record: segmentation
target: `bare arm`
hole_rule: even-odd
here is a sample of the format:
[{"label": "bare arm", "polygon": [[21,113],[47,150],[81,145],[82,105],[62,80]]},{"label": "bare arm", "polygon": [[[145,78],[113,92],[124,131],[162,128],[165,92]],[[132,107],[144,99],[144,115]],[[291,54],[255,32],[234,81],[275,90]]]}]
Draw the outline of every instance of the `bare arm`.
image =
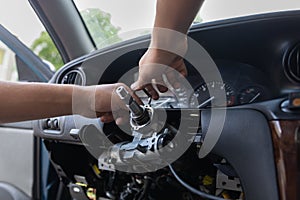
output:
[{"label": "bare arm", "polygon": [[[113,116],[111,115],[112,109],[111,107],[112,103],[112,99],[116,96],[114,92],[115,88],[121,84],[114,84],[83,87],[84,86],[65,85],[34,83],[17,83],[0,81],[0,123],[5,123],[36,119],[75,114],[79,114],[88,117],[100,117],[107,122],[114,120]],[[118,104],[118,98],[115,98],[115,104]],[[115,106],[118,110],[121,106]]]},{"label": "bare arm", "polygon": [[157,0],[156,13],[154,27],[166,28],[181,32],[182,33],[186,33],[194,19],[201,6],[203,2],[203,0]]},{"label": "bare arm", "polygon": [[66,115],[71,114],[72,110],[72,94],[73,86],[66,86],[45,84],[33,83],[20,83],[4,82],[0,82],[0,120],[2,123],[6,122],[10,122],[43,118],[55,116],[60,115]]},{"label": "bare arm", "polygon": [[[187,45],[186,34],[189,28],[201,6],[204,0],[157,0],[156,13],[154,27],[152,32],[151,43],[147,51],[141,59],[139,63],[139,75],[138,79],[131,87],[135,90],[147,89],[154,99],[160,98],[157,92],[152,85],[152,80],[155,79],[159,92],[165,92],[167,89],[161,74],[165,74],[169,81],[173,86],[180,85],[179,76],[186,76],[187,72],[186,67],[183,61],[183,57],[187,49]],[[175,70],[180,73],[175,73]]]}]

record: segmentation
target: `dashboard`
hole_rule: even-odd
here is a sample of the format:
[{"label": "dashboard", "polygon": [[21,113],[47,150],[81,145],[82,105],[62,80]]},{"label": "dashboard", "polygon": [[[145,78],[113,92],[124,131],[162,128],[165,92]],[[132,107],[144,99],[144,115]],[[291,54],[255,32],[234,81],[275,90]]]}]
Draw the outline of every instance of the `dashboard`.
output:
[{"label": "dashboard", "polygon": [[[203,47],[220,73],[222,81],[212,78],[205,81],[194,65],[189,60],[185,60],[188,72],[187,80],[191,87],[186,88],[172,89],[165,93],[160,94],[161,98],[156,101],[151,101],[152,106],[156,108],[190,108],[209,109],[210,107],[233,108],[242,106],[246,107],[254,107],[265,102],[269,106],[265,114],[269,117],[274,117],[270,109],[277,113],[276,118],[289,118],[286,112],[279,110],[280,106],[268,102],[276,99],[280,102],[288,98],[289,93],[299,91],[300,83],[297,78],[298,63],[299,41],[298,36],[300,31],[298,25],[299,17],[298,12],[287,12],[245,17],[209,23],[194,25],[189,32],[189,36]],[[139,60],[146,50],[150,41],[150,36],[142,36],[94,52],[85,56],[80,57],[67,64],[54,75],[51,82],[61,84],[93,85],[120,82],[130,85],[137,79]],[[76,142],[80,141],[69,133],[74,125],[68,115],[48,121],[48,119],[39,121],[37,135],[46,138]],[[224,93],[226,100],[221,102],[218,96],[211,95],[210,92]],[[137,94],[145,103],[149,101],[148,97],[142,91]],[[192,61],[200,56],[200,52],[192,51],[190,55]],[[204,62],[200,67],[207,70],[209,75],[209,68]],[[45,123],[53,124],[55,120],[56,127],[48,128]],[[269,34],[270,30],[276,34]],[[86,123],[91,119],[84,119]]]},{"label": "dashboard", "polygon": [[[193,66],[187,62],[188,75],[186,78],[190,85],[190,87],[183,87],[175,89],[171,87],[167,93],[160,93],[160,99],[151,101],[152,106],[163,108],[209,108],[213,106],[218,107],[230,107],[247,104],[256,103],[284,96],[284,93],[276,88],[276,82],[267,79],[264,71],[255,66],[240,62],[225,60],[216,60],[214,62],[220,72],[222,79],[221,81],[212,79],[206,82]],[[94,77],[91,78],[96,79],[94,83],[91,83],[90,70],[86,72],[88,63],[83,63],[79,66],[77,65],[68,70],[59,73],[62,74],[55,79],[57,83],[82,85],[105,84],[120,82],[130,85],[137,79],[138,73],[136,68],[139,59],[145,50],[134,50],[134,51],[126,53],[111,62],[98,80]],[[212,96],[210,95],[209,91],[214,91],[215,93],[224,92],[226,97],[226,102],[219,102],[218,97]],[[148,96],[142,92],[137,92],[137,94],[145,104],[148,100]],[[129,73],[126,70],[132,71],[123,78],[123,74]],[[96,73],[97,69],[91,70]]]},{"label": "dashboard", "polygon": [[[187,80],[191,87],[184,87],[177,89],[172,88],[166,93],[160,93],[161,99],[152,102],[155,106],[159,106],[173,108],[208,108],[212,106],[221,107],[230,107],[239,105],[255,103],[264,101],[284,95],[276,87],[276,85],[273,80],[266,78],[264,71],[257,67],[249,64],[240,62],[223,59],[215,59],[214,62],[221,74],[222,80],[214,79],[207,81],[204,80],[201,75],[190,63],[186,61],[186,65],[188,70]],[[139,59],[143,54],[144,50],[135,50],[119,57],[110,64],[100,80],[99,83],[111,83],[120,81],[130,85],[135,81],[138,74],[136,67]],[[218,98],[210,95],[208,91],[221,92],[225,92],[226,98],[226,103],[219,102]],[[126,71],[122,72],[122,68],[133,70],[130,77],[123,77],[114,70],[121,70],[121,73],[127,73]],[[148,100],[146,95],[140,92],[138,94],[145,103]]]},{"label": "dashboard", "polygon": [[[234,167],[241,180],[247,199],[279,199],[275,162],[284,162],[280,157],[285,150],[280,151],[280,155],[274,146],[281,147],[280,139],[274,140],[282,132],[274,134],[280,128],[277,121],[291,120],[299,119],[299,109],[289,110],[287,106],[290,93],[296,93],[300,91],[300,52],[300,25],[300,12],[290,12],[276,13],[232,19],[223,21],[196,25],[191,28],[189,36],[203,47],[218,70],[220,75],[221,79],[205,79],[196,69],[200,67],[210,76],[210,68],[206,59],[200,66],[195,66],[193,61],[200,57],[200,52],[196,51],[190,52],[191,60],[185,60],[188,72],[186,79],[189,87],[171,88],[165,93],[160,94],[160,99],[150,103],[153,108],[167,108],[172,116],[172,111],[181,108],[201,111],[201,131],[205,134],[208,128],[211,107],[216,107],[220,110],[227,108],[225,121],[221,136],[213,150],[215,154],[224,158]],[[138,62],[148,46],[150,39],[149,35],[141,37],[120,43],[110,47],[99,50],[70,62],[55,74],[51,82],[58,84],[64,84],[93,85],[120,82],[130,85],[138,78]],[[62,144],[62,149],[67,148],[72,155],[74,143],[76,148],[84,143],[78,135],[82,129],[86,129],[86,125],[92,125],[105,133],[109,139],[118,142],[123,142],[125,137],[114,124],[103,124],[97,119],[90,119],[79,116],[63,116],[57,118],[40,120],[35,126],[35,135],[44,139],[48,142],[49,151],[54,151],[60,159],[58,163],[67,165],[56,148]],[[148,96],[141,91],[136,94],[145,102],[150,102]],[[99,138],[101,134],[95,134],[99,142],[105,138]],[[77,153],[86,158],[86,153],[81,151]],[[221,94],[225,95],[225,101],[219,96],[213,94]],[[283,176],[290,173],[294,173],[294,171],[287,170]],[[295,138],[292,132],[288,131],[292,138]],[[285,159],[292,154],[287,152]],[[172,119],[177,120],[177,114]],[[270,124],[275,127],[270,130]],[[283,148],[287,144],[283,142]],[[292,159],[296,159],[295,155]]]},{"label": "dashboard", "polygon": [[[201,76],[189,62],[186,62],[188,70],[188,79],[194,91],[186,91],[186,97],[187,101],[184,104],[175,106],[194,107],[193,102],[197,98],[199,107],[209,107],[211,103],[202,104],[209,100],[206,90],[214,88],[225,91],[227,100],[226,106],[235,106],[260,102],[286,96],[290,93],[299,89],[299,83],[289,75],[289,64],[295,65],[296,50],[298,45],[297,34],[297,20],[290,16],[293,12],[286,14],[282,13],[271,14],[265,17],[255,20],[250,17],[237,20],[197,25],[192,28],[189,35],[205,49],[211,57],[217,66],[223,79],[222,83],[218,80],[210,80],[205,83]],[[100,74],[95,79],[92,84],[112,83],[117,82],[130,70],[137,70],[138,61],[145,51],[144,47],[147,47],[149,40],[147,37],[142,37],[138,40],[130,41],[122,46],[110,49],[110,54],[104,50],[99,50],[99,57],[94,57],[82,63],[79,67],[84,71],[93,71],[93,75]],[[124,78],[121,80],[129,85],[137,78],[133,76]],[[278,34],[272,35],[267,34],[269,29]],[[96,62],[101,64],[105,71],[101,71],[100,66]],[[273,26],[274,21],[281,25]],[[193,56],[200,56],[195,51]],[[175,98],[171,102],[179,102]],[[90,72],[85,72],[89,75]]]}]

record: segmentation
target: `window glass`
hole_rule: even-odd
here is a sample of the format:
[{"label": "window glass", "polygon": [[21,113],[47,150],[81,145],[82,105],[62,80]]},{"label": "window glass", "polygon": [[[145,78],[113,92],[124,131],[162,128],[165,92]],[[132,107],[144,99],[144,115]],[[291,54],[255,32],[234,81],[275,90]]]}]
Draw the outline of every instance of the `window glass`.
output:
[{"label": "window glass", "polygon": [[0,7],[0,18],[1,24],[13,34],[27,46],[31,49],[40,57],[52,66],[56,69],[60,68],[63,64],[61,57],[56,48],[56,47],[45,30],[44,26],[42,24],[32,8],[30,7],[29,1],[23,0],[9,0],[11,1],[6,1],[4,5]]},{"label": "window glass", "polygon": [[40,36],[40,34],[44,29],[43,25],[41,23],[38,18],[35,14],[28,1],[21,0],[11,0],[4,3],[6,4],[0,7],[0,20],[2,25],[17,37],[25,44],[29,47],[30,47],[34,40]]},{"label": "window glass", "polygon": [[[75,3],[85,22],[88,29],[98,48],[102,48],[109,45],[134,37],[149,33],[150,28],[152,27],[155,15],[155,0],[123,0],[125,1],[113,0],[108,1],[106,0],[74,0]],[[300,0],[248,0],[244,1],[238,0],[228,0],[224,1],[220,0],[205,0],[203,6],[195,19],[195,23],[212,21],[255,14],[289,10],[296,10],[300,8]]]},{"label": "window glass", "polygon": [[15,54],[0,41],[0,80],[11,81],[18,81],[18,75],[17,71],[16,66]]},{"label": "window glass", "polygon": [[237,17],[258,14],[273,12],[285,11],[290,10],[296,10],[300,9],[300,0],[241,0],[228,0],[224,1],[220,0],[206,0],[203,5],[200,12],[200,16],[203,20],[203,22],[213,21],[218,20]]},{"label": "window glass", "polygon": [[156,0],[127,0],[123,1],[117,0],[96,0],[98,1],[90,0],[74,0],[75,4],[77,7],[94,41],[99,49],[112,44],[125,40],[147,34],[150,32],[150,29],[153,25],[155,13],[155,8]]}]

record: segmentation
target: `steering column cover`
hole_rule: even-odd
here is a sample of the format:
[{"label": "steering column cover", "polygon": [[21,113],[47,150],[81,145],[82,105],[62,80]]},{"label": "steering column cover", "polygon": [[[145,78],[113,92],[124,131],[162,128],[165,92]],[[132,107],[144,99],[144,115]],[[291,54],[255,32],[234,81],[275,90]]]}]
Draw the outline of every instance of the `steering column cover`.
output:
[{"label": "steering column cover", "polygon": [[[279,199],[276,174],[275,169],[273,148],[271,134],[268,122],[263,114],[258,111],[247,109],[227,109],[224,127],[220,137],[217,143],[213,149],[213,153],[223,157],[234,167],[240,178],[245,194],[246,199],[265,200],[275,200]],[[205,133],[209,125],[210,111],[202,111],[201,115],[203,132]]]}]

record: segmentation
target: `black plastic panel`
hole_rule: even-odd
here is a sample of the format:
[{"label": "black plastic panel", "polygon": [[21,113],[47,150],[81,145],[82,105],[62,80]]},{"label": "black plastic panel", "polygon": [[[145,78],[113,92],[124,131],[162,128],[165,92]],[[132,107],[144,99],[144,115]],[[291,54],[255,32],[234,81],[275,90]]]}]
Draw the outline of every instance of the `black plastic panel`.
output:
[{"label": "black plastic panel", "polygon": [[[278,192],[274,161],[274,157],[271,134],[268,122],[264,116],[264,115],[257,111],[246,109],[242,109],[238,110],[227,110],[226,114],[226,118],[223,130],[219,139],[213,150],[214,153],[225,158],[235,169],[240,178],[245,194],[247,200],[275,200],[279,199]],[[202,123],[202,129],[205,134],[209,123],[210,113],[209,111],[203,111],[201,115]]]}]

